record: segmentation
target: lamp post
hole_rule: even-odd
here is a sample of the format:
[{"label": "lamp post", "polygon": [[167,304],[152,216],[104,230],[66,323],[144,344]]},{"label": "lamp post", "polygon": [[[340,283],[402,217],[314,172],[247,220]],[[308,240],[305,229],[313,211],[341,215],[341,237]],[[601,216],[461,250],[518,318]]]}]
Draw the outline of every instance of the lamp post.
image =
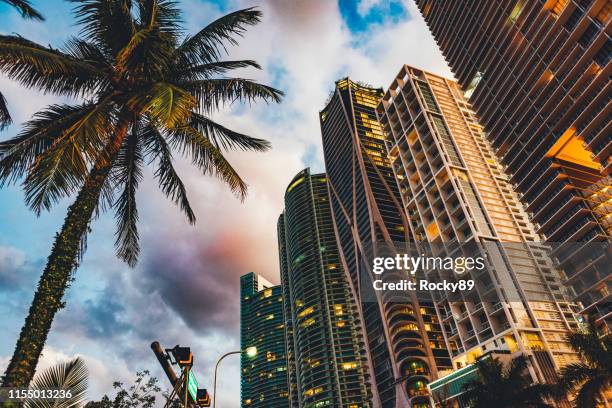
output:
[{"label": "lamp post", "polygon": [[218,360],[215,366],[214,378],[213,387],[213,408],[216,408],[217,394],[216,389],[217,379],[217,375],[218,367],[220,363],[225,357],[236,354],[240,354],[244,353],[247,357],[252,358],[256,357],[257,353],[257,348],[254,346],[248,347],[244,350],[240,350],[229,352],[221,356]]}]

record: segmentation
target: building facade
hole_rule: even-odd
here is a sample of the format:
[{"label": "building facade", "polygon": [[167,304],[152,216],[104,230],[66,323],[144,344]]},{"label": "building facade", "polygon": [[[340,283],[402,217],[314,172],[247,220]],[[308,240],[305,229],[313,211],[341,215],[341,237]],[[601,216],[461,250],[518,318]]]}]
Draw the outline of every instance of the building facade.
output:
[{"label": "building facade", "polygon": [[278,222],[280,261],[283,293],[285,297],[286,333],[287,348],[290,352],[288,362],[291,381],[291,393],[292,407],[320,407],[359,408],[371,407],[368,389],[367,361],[365,355],[361,326],[356,318],[356,306],[341,265],[332,222],[325,174],[311,174],[308,168],[295,175],[285,192],[285,209]]},{"label": "building facade", "polygon": [[240,330],[241,350],[246,350],[251,347],[257,347],[257,354],[254,358],[241,353],[241,407],[246,408],[290,407],[285,342],[285,332],[283,312],[283,299],[280,285],[273,285],[261,276],[251,272],[240,277],[240,293],[241,297],[240,310],[241,325]]},{"label": "building facade", "polygon": [[337,82],[327,105],[320,113],[320,120],[332,218],[340,256],[340,263],[346,274],[351,292],[356,300],[357,312],[365,333],[366,353],[369,364],[372,399],[375,406],[394,408],[398,406],[418,406],[427,400],[426,382],[438,377],[438,372],[451,367],[440,326],[431,300],[423,302],[416,299],[406,302],[388,301],[379,296],[373,301],[365,300],[362,292],[369,283],[361,281],[364,276],[370,276],[368,250],[376,242],[409,242],[408,220],[403,210],[392,168],[386,153],[382,130],[376,118],[375,108],[383,94],[382,90],[358,84],[347,78]]},{"label": "building facade", "polygon": [[[491,143],[515,190],[520,193],[538,233],[552,243],[558,243],[558,257],[567,274],[566,284],[574,289],[576,300],[600,323],[610,325],[612,313],[612,275],[609,271],[612,218],[612,184],[610,179],[612,144],[612,86],[610,82],[612,50],[611,28],[612,4],[609,0],[515,0],[475,1],[416,0],[417,4],[446,59],[478,115]],[[568,264],[581,259],[581,264]],[[597,241],[608,245],[593,245]]]},{"label": "building facade", "polygon": [[[459,85],[455,82],[405,65],[391,84],[377,109],[378,116],[384,130],[389,157],[395,174],[403,207],[408,215],[410,231],[422,253],[438,256],[474,256],[474,249],[485,259],[486,268],[470,271],[468,276],[476,282],[475,290],[453,295],[440,291],[432,293],[455,368],[460,368],[472,363],[478,357],[494,349],[530,355],[534,376],[541,381],[554,381],[555,371],[576,358],[565,339],[566,334],[577,326],[572,308],[564,293],[559,273],[554,266],[514,192]],[[429,280],[441,280],[440,270],[428,270]]]}]

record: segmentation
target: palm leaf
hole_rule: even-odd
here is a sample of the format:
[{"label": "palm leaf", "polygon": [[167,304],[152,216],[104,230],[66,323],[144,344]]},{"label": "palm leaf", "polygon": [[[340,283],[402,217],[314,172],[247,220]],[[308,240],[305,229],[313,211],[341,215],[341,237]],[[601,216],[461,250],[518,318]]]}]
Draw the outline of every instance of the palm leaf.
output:
[{"label": "palm leaf", "polygon": [[43,16],[35,9],[30,5],[30,1],[26,0],[0,0],[1,1],[14,7],[21,13],[22,17],[41,21],[45,20]]},{"label": "palm leaf", "polygon": [[191,66],[213,62],[220,59],[222,51],[227,52],[224,44],[227,42],[233,45],[238,44],[234,36],[242,36],[248,26],[254,25],[260,22],[261,18],[261,12],[253,8],[248,8],[225,15],[211,23],[192,37],[187,37],[177,49],[175,53],[175,60],[181,65],[187,65]]},{"label": "palm leaf", "polygon": [[170,146],[179,150],[183,153],[190,156],[193,164],[197,166],[206,175],[213,174],[225,182],[230,188],[235,193],[242,199],[246,197],[247,186],[223,155],[206,136],[190,126],[184,126],[172,132],[170,139]]},{"label": "palm leaf", "polygon": [[217,148],[230,149],[238,148],[245,150],[265,151],[271,148],[270,143],[266,140],[255,138],[230,130],[206,117],[198,114],[193,114],[190,120],[190,125],[206,136]]},{"label": "palm leaf", "polygon": [[57,364],[36,375],[30,385],[31,389],[38,390],[59,389],[67,391],[69,390],[71,394],[70,398],[53,400],[49,399],[32,399],[26,400],[24,404],[26,408],[69,408],[78,407],[82,405],[86,398],[86,393],[88,386],[88,372],[84,362],[79,356],[71,361]]},{"label": "palm leaf", "polygon": [[260,84],[252,80],[239,78],[221,78],[215,79],[180,82],[179,86],[192,94],[200,103],[199,109],[203,112],[209,112],[220,109],[224,104],[230,104],[237,101],[250,103],[260,99],[266,102],[280,102],[284,93],[269,86]]},{"label": "palm leaf", "polygon": [[77,23],[82,26],[81,33],[83,37],[88,38],[97,45],[103,48],[109,55],[114,56],[127,45],[136,30],[135,23],[131,13],[132,4],[132,0],[116,0],[112,1],[104,0],[69,0],[77,4],[73,11],[77,19]]},{"label": "palm leaf", "polygon": [[140,250],[137,225],[138,219],[138,212],[136,204],[136,191],[142,178],[142,169],[143,163],[142,146],[139,139],[139,129],[137,121],[133,126],[129,135],[125,140],[113,166],[113,173],[112,177],[118,185],[123,186],[123,190],[114,205],[116,222],[115,245],[118,257],[132,267],[136,264]]},{"label": "palm leaf", "polygon": [[12,123],[12,119],[9,112],[7,107],[6,100],[2,94],[1,92],[0,94],[0,130],[2,130]]},{"label": "palm leaf", "polygon": [[191,115],[191,111],[196,107],[197,102],[191,94],[175,85],[167,83],[160,82],[153,85],[149,90],[132,97],[128,102],[128,106],[135,112],[139,114],[148,116],[156,125],[171,129],[182,123]]},{"label": "palm leaf", "polygon": [[145,148],[145,154],[150,155],[159,163],[155,171],[155,176],[158,180],[159,186],[164,194],[180,207],[185,214],[190,224],[195,224],[196,218],[188,199],[185,186],[175,170],[173,164],[172,154],[168,145],[164,138],[158,130],[151,125],[147,125],[143,131],[143,136]]},{"label": "palm leaf", "polygon": [[35,163],[36,159],[42,155],[60,139],[65,136],[76,124],[82,121],[91,110],[93,105],[88,104],[74,106],[66,105],[51,105],[46,109],[36,113],[32,119],[24,124],[21,132],[15,137],[6,141],[0,142],[0,188],[5,182],[12,183],[22,178],[31,168]]},{"label": "palm leaf", "polygon": [[104,73],[94,66],[84,61],[75,59],[71,56],[60,51],[43,46],[19,36],[0,35],[0,70],[10,78],[29,88],[36,88],[46,92],[51,92],[69,96],[82,96],[100,89]]},{"label": "palm leaf", "polygon": [[174,36],[180,32],[180,24],[182,21],[180,14],[180,10],[176,7],[177,2],[169,0],[138,0],[139,22],[141,27],[157,27],[160,31],[171,34]]},{"label": "palm leaf", "polygon": [[262,67],[256,62],[252,60],[237,60],[235,61],[217,61],[188,67],[175,72],[172,74],[178,81],[209,79],[216,75],[224,74],[231,70],[250,67],[258,69]]},{"label": "palm leaf", "polygon": [[113,117],[114,107],[103,101],[98,104],[84,105],[80,115],[74,123],[70,124],[61,135],[54,140],[44,153],[37,156],[34,163],[29,169],[27,177],[24,183],[26,199],[26,203],[38,214],[44,209],[49,210],[51,206],[62,198],[75,192],[82,184],[88,173],[88,165],[93,163],[103,152],[108,135],[112,134],[113,128]]}]

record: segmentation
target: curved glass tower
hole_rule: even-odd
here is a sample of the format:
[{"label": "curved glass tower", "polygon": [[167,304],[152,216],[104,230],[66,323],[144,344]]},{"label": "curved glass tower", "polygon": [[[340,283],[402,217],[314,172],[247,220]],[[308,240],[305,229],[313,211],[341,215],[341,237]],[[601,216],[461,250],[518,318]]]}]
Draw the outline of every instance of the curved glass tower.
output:
[{"label": "curved glass tower", "polygon": [[257,356],[251,357],[241,354],[241,407],[248,408],[290,407],[288,396],[288,384],[286,354],[284,337],[283,300],[280,285],[275,286],[257,274],[250,272],[240,277],[241,293],[241,350],[245,350],[250,347],[257,346]]},{"label": "curved glass tower", "polygon": [[285,213],[280,216],[278,225],[282,283],[283,291],[288,300],[285,304],[287,317],[286,336],[290,353],[289,372],[296,384],[291,390],[292,407],[370,407],[367,385],[366,364],[360,327],[356,318],[356,306],[351,296],[339,257],[328,199],[326,174],[311,174],[307,168],[296,175],[287,188],[285,196]]},{"label": "curved glass tower", "polygon": [[405,243],[410,241],[408,221],[402,206],[392,167],[387,155],[382,128],[377,119],[375,109],[383,94],[383,90],[359,84],[346,78],[336,82],[335,90],[326,106],[320,113],[320,119],[334,230],[338,240],[341,263],[346,272],[352,292],[357,300],[358,312],[364,324],[367,356],[370,363],[373,400],[376,406],[392,408],[400,406],[422,406],[428,402],[426,383],[438,377],[438,370],[450,369],[451,364],[435,309],[431,300],[421,301],[416,299],[406,302],[398,302],[378,294],[374,301],[363,297],[369,282],[361,282],[362,277],[372,276],[367,269],[368,259],[367,248],[379,243]]}]

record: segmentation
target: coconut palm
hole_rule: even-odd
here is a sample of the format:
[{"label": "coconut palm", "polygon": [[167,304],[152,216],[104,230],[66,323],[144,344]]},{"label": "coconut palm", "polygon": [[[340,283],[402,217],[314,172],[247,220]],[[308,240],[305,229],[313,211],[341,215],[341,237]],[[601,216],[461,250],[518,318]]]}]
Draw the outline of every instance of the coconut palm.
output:
[{"label": "coconut palm", "polygon": [[[28,18],[43,21],[44,17],[36,10],[31,6],[29,0],[0,0],[0,3],[8,4],[16,8],[21,14],[24,18]],[[6,104],[6,100],[0,91],[0,130],[2,130],[12,123],[12,119],[9,112]]]},{"label": "coconut palm", "polygon": [[612,393],[612,335],[608,334],[600,337],[593,323],[589,323],[585,330],[568,334],[568,341],[570,345],[580,356],[580,362],[569,364],[561,369],[559,383],[561,391],[575,396],[575,404],[577,408],[590,408],[604,405],[605,392]]},{"label": "coconut palm", "polygon": [[78,357],[68,362],[59,363],[51,367],[36,375],[31,384],[31,390],[47,391],[52,390],[64,391],[63,396],[65,398],[51,399],[38,397],[25,400],[24,404],[25,408],[74,408],[83,406],[86,397],[86,393],[88,386],[88,372],[84,362],[81,358]]},{"label": "coconut palm", "polygon": [[462,401],[473,408],[546,408],[551,407],[544,399],[551,394],[550,387],[544,384],[534,384],[527,371],[527,360],[523,355],[513,359],[506,367],[498,358],[482,358],[475,363],[478,369],[479,379],[471,381],[464,386],[465,391],[461,396]]},{"label": "coconut palm", "polygon": [[72,0],[77,3],[74,12],[82,29],[80,38],[72,38],[60,49],[46,47],[18,36],[0,36],[0,71],[25,86],[64,96],[81,98],[81,103],[52,105],[36,113],[17,136],[0,144],[0,186],[22,180],[27,204],[38,214],[63,198],[76,194],[75,202],[68,208],[64,223],[54,242],[30,309],[3,381],[4,386],[25,386],[30,382],[55,314],[64,306],[63,295],[83,254],[90,222],[99,212],[109,208],[115,211],[117,256],[133,267],[139,254],[137,220],[136,191],[142,178],[144,164],[153,164],[161,191],[178,205],[192,224],[197,220],[188,200],[185,187],[174,167],[174,153],[186,156],[205,175],[217,175],[241,198],[246,194],[246,184],[222,154],[228,149],[267,150],[270,143],[228,129],[209,118],[211,114],[230,103],[255,101],[280,102],[281,92],[252,80],[225,76],[233,69],[248,67],[260,68],[257,63],[249,60],[231,61],[222,60],[227,44],[234,44],[247,27],[260,21],[260,12],[254,9],[241,10],[219,18],[192,36],[183,37],[179,10],[171,0]]}]

